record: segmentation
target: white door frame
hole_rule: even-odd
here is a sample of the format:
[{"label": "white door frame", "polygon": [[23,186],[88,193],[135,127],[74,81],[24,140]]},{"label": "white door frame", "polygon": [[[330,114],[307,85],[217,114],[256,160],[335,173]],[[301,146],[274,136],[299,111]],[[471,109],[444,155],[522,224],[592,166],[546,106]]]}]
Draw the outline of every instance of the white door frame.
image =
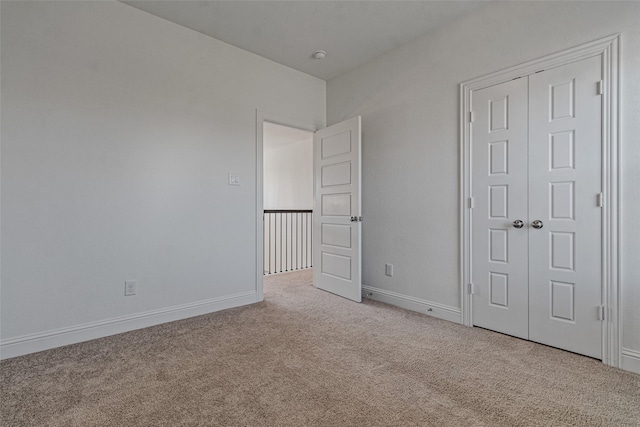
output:
[{"label": "white door frame", "polygon": [[263,301],[264,297],[263,290],[264,266],[264,202],[263,197],[264,189],[263,144],[263,123],[267,122],[285,126],[314,132],[323,126],[298,121],[258,110],[256,110],[256,302]]},{"label": "white door frame", "polygon": [[621,341],[620,337],[622,323],[620,301],[619,224],[621,212],[619,194],[620,183],[619,172],[619,54],[620,34],[615,34],[604,38],[503,70],[461,83],[460,88],[460,225],[460,253],[461,301],[463,325],[472,326],[472,308],[470,295],[471,261],[471,197],[472,180],[470,138],[471,92],[516,78],[527,76],[539,71],[560,66],[595,56],[601,56],[603,65],[602,128],[602,184],[604,205],[602,219],[602,300],[605,307],[606,315],[602,330],[602,347],[603,363],[620,368],[621,354]]}]

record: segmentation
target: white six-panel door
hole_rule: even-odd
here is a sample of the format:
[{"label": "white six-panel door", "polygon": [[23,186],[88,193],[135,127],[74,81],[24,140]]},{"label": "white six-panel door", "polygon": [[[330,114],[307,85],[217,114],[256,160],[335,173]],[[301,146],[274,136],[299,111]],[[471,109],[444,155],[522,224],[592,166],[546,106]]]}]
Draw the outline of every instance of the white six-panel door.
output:
[{"label": "white six-panel door", "polygon": [[[474,118],[472,125],[472,159],[474,204],[472,219],[473,283],[475,288],[473,298],[473,320],[476,325],[526,339],[528,338],[528,246],[526,221],[528,217],[527,176],[527,78],[522,78],[474,92],[472,102]],[[514,228],[513,221],[522,221],[522,228]]]},{"label": "white six-panel door", "polygon": [[360,174],[361,164],[361,118],[358,116],[318,131],[314,134],[314,168],[313,257],[313,280],[316,287],[358,302],[361,302],[361,178]]},{"label": "white six-panel door", "polygon": [[471,128],[473,198],[475,202],[472,212],[472,238],[473,324],[601,359],[601,322],[599,314],[602,302],[601,246],[602,214],[600,205],[602,151],[601,100],[597,87],[601,77],[601,58],[595,57],[473,92],[472,99],[473,122]]},{"label": "white six-panel door", "polygon": [[530,339],[539,342],[601,359],[601,323],[599,312],[602,302],[601,229],[602,209],[599,205],[599,196],[602,190],[601,157],[601,97],[598,92],[598,84],[601,78],[601,58],[597,56],[529,76],[529,179],[530,221],[540,220],[543,228],[531,228],[529,235],[529,269]]}]

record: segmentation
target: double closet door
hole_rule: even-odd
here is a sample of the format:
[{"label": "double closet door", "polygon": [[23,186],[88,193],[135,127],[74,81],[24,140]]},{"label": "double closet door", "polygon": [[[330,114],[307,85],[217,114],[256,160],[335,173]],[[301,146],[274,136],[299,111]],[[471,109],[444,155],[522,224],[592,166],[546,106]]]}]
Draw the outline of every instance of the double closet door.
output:
[{"label": "double closet door", "polygon": [[474,325],[601,359],[602,355],[602,160],[602,102],[599,90],[602,77],[601,56],[596,56],[476,91],[472,95],[471,149],[472,153],[472,284],[472,317]]}]

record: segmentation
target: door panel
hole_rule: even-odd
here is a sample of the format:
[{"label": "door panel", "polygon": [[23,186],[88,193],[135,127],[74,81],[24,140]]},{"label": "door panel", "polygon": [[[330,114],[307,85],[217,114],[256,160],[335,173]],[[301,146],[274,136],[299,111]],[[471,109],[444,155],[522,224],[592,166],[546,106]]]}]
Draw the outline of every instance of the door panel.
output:
[{"label": "door panel", "polygon": [[471,139],[473,182],[472,191],[475,206],[472,211],[472,281],[474,285],[473,306],[473,324],[490,329],[526,339],[528,335],[527,268],[527,228],[513,228],[513,220],[527,221],[527,79],[519,79],[477,91],[472,93],[472,108],[474,119],[471,125]]},{"label": "door panel", "polygon": [[361,223],[351,221],[351,217],[361,217],[360,177],[361,161],[360,153],[361,137],[361,121],[359,116],[318,131],[314,136],[314,229],[313,263],[314,267],[314,286],[356,301],[361,302]]},{"label": "door panel", "polygon": [[529,77],[530,92],[529,173],[530,221],[541,220],[544,226],[540,229],[530,228],[529,271],[530,339],[539,342],[601,359],[601,322],[597,316],[601,301],[601,231],[602,211],[597,202],[601,190],[601,98],[596,88],[601,78],[601,57],[594,57],[535,74]]},{"label": "door panel", "polygon": [[[601,57],[593,57],[472,93],[472,107],[475,117],[471,127],[472,166],[474,207],[472,211],[472,240],[473,324],[597,358],[602,358],[602,324],[598,315],[602,302],[602,211],[597,201],[602,189],[602,147],[601,98],[596,88],[601,78]],[[519,218],[526,223],[522,229],[512,228],[512,221]]]}]

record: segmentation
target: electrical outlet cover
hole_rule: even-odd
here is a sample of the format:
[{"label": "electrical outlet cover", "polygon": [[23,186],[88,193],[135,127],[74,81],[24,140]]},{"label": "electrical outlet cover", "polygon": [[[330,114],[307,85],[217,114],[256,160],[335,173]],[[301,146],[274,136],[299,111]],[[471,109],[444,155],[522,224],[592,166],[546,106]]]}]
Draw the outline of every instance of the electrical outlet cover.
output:
[{"label": "electrical outlet cover", "polygon": [[136,290],[137,282],[135,281],[125,281],[125,296],[131,296],[136,294]]}]

